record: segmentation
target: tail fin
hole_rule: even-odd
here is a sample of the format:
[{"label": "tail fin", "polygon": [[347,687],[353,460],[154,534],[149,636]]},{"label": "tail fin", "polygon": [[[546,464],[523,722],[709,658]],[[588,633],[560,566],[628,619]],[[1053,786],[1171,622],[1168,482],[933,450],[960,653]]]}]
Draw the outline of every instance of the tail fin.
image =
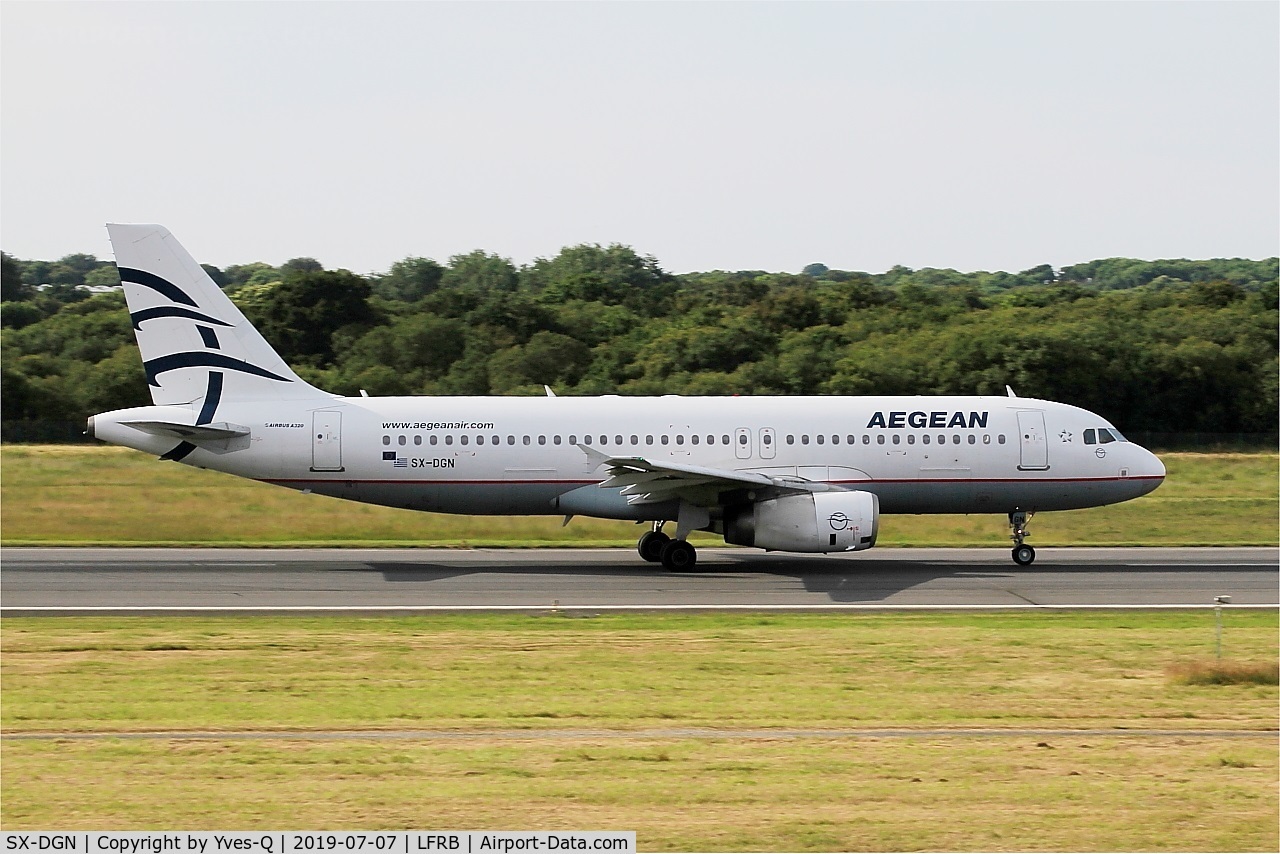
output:
[{"label": "tail fin", "polygon": [[196,425],[211,423],[220,401],[279,400],[331,397],[299,378],[169,232],[159,225],[107,225],[154,404],[163,405],[201,404]]}]

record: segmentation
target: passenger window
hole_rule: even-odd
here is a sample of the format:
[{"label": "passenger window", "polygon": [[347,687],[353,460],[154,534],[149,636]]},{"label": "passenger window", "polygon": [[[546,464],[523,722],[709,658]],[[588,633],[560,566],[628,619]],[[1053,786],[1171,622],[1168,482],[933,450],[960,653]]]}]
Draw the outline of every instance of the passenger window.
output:
[{"label": "passenger window", "polygon": [[940,445],[946,445],[946,436],[940,433],[937,437],[937,443]]},{"label": "passenger window", "polygon": [[864,434],[862,437],[862,443],[865,445],[870,444],[870,436]]},{"label": "passenger window", "polygon": [[738,437],[738,444],[745,446],[747,443],[747,436],[744,434]]},{"label": "passenger window", "polygon": [[525,434],[522,438],[523,445],[527,446],[531,444],[531,437]]},{"label": "passenger window", "polygon": [[431,435],[429,438],[429,444],[433,446],[437,445],[439,437],[435,435]]},{"label": "passenger window", "polygon": [[571,446],[577,444],[577,440],[576,435],[570,434],[568,438],[568,442]]},{"label": "passenger window", "polygon": [[930,434],[922,434],[922,443],[928,445],[926,444],[930,444]]},{"label": "passenger window", "polygon": [[681,433],[680,435],[675,436],[676,444],[682,446],[684,443],[684,437]]},{"label": "passenger window", "polygon": [[991,438],[989,434],[984,434],[983,439],[983,444],[990,445]]},{"label": "passenger window", "polygon": [[630,444],[634,446],[638,445],[639,441],[638,436],[634,434],[630,436]]},{"label": "passenger window", "polygon": [[481,435],[476,437],[476,444],[479,445],[483,445],[484,443],[484,439],[483,435]]},{"label": "passenger window", "polygon": [[397,441],[400,446],[406,446],[406,438],[404,435],[400,435]]},{"label": "passenger window", "polygon": [[961,438],[959,434],[953,434],[953,444],[961,444]]},{"label": "passenger window", "polygon": [[557,445],[561,445],[561,436],[557,434],[553,436],[553,444]]},{"label": "passenger window", "polygon": [[507,445],[515,445],[515,439],[514,435],[508,435],[507,440]]},{"label": "passenger window", "polygon": [[802,434],[800,438],[801,438],[801,445],[809,445],[809,436],[806,434]]},{"label": "passenger window", "polygon": [[728,434],[722,434],[722,444],[726,445],[730,445],[730,439]]},{"label": "passenger window", "polygon": [[700,438],[698,434],[691,434],[690,440],[693,445],[698,445],[700,442]]},{"label": "passenger window", "polygon": [[972,434],[968,436],[968,444],[972,445],[976,444],[976,436]]},{"label": "passenger window", "polygon": [[839,435],[835,435],[833,434],[831,438],[832,444],[839,444],[840,440]]},{"label": "passenger window", "polygon": [[855,437],[851,434],[846,437],[847,444],[851,445],[855,444]]},{"label": "passenger window", "polygon": [[444,440],[446,445],[451,446],[453,443],[453,435],[445,435]]},{"label": "passenger window", "polygon": [[615,444],[619,445],[623,445],[623,437],[620,435],[615,435]]},{"label": "passenger window", "polygon": [[898,434],[894,434],[892,438],[893,444],[897,445],[901,443],[901,436]]},{"label": "passenger window", "polygon": [[1086,445],[1091,445],[1096,444],[1096,432],[1093,428],[1084,430],[1083,440]]},{"label": "passenger window", "polygon": [[497,447],[500,443],[500,437],[495,434],[492,438],[492,444]]},{"label": "passenger window", "polygon": [[789,445],[793,445],[795,441],[795,436],[789,433],[786,437],[786,443]]},{"label": "passenger window", "polygon": [[654,437],[651,435],[646,435],[645,440],[645,445],[654,445]]},{"label": "passenger window", "polygon": [[762,438],[762,441],[765,446],[770,446],[772,443],[772,438],[773,438],[771,434],[765,433]]},{"label": "passenger window", "polygon": [[816,434],[816,440],[817,444],[821,445],[825,443],[825,436],[822,434]]},{"label": "passenger window", "polygon": [[469,437],[465,434],[460,437],[460,443],[463,445],[469,445]]},{"label": "passenger window", "polygon": [[669,436],[665,435],[660,435],[660,443],[663,445],[667,445],[669,442]]},{"label": "passenger window", "polygon": [[1002,444],[1002,445],[1006,443],[1006,439],[1004,434],[999,434],[997,438],[998,444]]},{"label": "passenger window", "polygon": [[389,446],[391,443],[391,437],[388,435],[384,435],[383,442],[384,446]]},{"label": "passenger window", "polygon": [[538,445],[546,445],[546,435],[538,435]]},{"label": "passenger window", "polygon": [[907,444],[911,445],[915,445],[915,434],[907,434]]},{"label": "passenger window", "polygon": [[592,445],[592,437],[589,435],[584,435],[583,440],[583,444],[588,445]]},{"label": "passenger window", "polygon": [[884,434],[878,434],[876,438],[877,438],[877,443],[881,445],[885,444],[885,439]]},{"label": "passenger window", "polygon": [[601,435],[599,438],[601,446],[607,446],[608,442],[608,437],[605,435]]},{"label": "passenger window", "polygon": [[706,438],[706,444],[710,445],[714,445],[715,443],[714,435],[708,434]]}]

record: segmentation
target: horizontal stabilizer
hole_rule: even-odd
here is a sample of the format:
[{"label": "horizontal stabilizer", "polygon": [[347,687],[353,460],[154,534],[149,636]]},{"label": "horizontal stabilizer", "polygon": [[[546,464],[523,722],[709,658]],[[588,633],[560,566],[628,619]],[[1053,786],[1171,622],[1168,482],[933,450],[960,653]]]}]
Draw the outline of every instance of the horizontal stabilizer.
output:
[{"label": "horizontal stabilizer", "polygon": [[190,425],[172,422],[158,421],[122,421],[121,424],[154,435],[167,437],[197,443],[204,441],[220,441],[249,435],[249,428],[225,422],[221,422],[202,425]]}]

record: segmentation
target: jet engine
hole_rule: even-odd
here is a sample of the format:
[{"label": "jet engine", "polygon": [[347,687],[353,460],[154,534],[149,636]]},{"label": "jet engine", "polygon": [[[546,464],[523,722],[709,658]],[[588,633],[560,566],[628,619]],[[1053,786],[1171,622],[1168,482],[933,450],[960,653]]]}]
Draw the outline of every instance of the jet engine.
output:
[{"label": "jet engine", "polygon": [[874,546],[878,535],[879,503],[877,494],[863,491],[847,491],[792,495],[725,509],[724,538],[727,543],[781,551],[816,553],[864,550]]}]

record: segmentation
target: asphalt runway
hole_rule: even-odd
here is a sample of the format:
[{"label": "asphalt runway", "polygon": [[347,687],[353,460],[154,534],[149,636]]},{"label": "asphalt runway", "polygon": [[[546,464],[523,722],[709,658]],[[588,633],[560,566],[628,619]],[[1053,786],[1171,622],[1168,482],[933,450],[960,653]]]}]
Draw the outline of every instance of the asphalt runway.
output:
[{"label": "asphalt runway", "polygon": [[13,549],[0,551],[0,610],[6,615],[100,613],[205,613],[213,611],[348,611],[443,610],[778,609],[1100,607],[1212,607],[1215,596],[1231,596],[1231,607],[1277,607],[1280,603],[1280,551],[1274,548],[1167,549],[1040,549],[1033,567],[1016,567],[1006,549],[888,549],[838,556],[769,554],[750,550],[703,548],[695,571],[676,574],[640,560],[633,550],[113,549]]}]

